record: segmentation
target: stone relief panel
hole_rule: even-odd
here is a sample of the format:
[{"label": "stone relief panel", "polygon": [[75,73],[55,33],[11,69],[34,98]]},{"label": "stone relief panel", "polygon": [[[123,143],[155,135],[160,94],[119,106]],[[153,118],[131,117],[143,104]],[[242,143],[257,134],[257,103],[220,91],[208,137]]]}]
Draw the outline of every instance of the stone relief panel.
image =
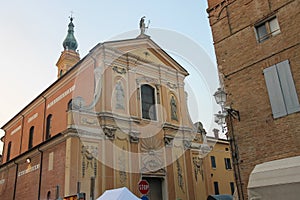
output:
[{"label": "stone relief panel", "polygon": [[179,161],[179,159],[177,159],[176,162],[177,174],[177,178],[178,182],[177,183],[180,188],[182,191],[182,192],[186,192],[184,190],[184,179],[183,174],[182,167]]},{"label": "stone relief panel", "polygon": [[117,81],[115,88],[115,101],[116,99],[115,107],[116,109],[120,109],[124,110],[125,108],[125,94],[121,81]]},{"label": "stone relief panel", "polygon": [[195,178],[196,181],[198,181],[198,174],[200,174],[203,182],[204,178],[203,169],[203,159],[198,156],[193,156],[193,163]]},{"label": "stone relief panel", "polygon": [[82,148],[81,152],[82,162],[82,177],[84,177],[88,174],[94,177],[96,177],[97,173],[97,164],[98,148],[97,146],[89,145],[83,145]]},{"label": "stone relief panel", "polygon": [[149,138],[144,138],[140,140],[141,148],[141,165],[142,173],[153,172],[164,171],[164,157],[163,142],[157,138],[156,137],[153,137]]},{"label": "stone relief panel", "polygon": [[126,185],[127,180],[126,165],[127,163],[126,162],[125,147],[123,147],[121,152],[120,153],[118,157],[119,173],[119,177],[121,185]]}]

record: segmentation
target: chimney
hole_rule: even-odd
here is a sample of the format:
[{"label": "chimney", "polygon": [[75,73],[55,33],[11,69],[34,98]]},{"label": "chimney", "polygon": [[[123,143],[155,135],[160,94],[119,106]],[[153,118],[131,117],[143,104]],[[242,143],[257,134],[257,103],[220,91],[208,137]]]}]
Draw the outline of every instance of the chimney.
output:
[{"label": "chimney", "polygon": [[219,131],[220,130],[216,129],[211,130],[213,131],[214,135],[215,138],[218,139],[219,139]]}]

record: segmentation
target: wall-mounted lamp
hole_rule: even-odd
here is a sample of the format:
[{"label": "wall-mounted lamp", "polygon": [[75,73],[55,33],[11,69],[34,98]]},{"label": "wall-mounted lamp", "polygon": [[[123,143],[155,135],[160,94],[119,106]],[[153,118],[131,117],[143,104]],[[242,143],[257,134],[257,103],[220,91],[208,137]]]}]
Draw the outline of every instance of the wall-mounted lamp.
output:
[{"label": "wall-mounted lamp", "polygon": [[226,126],[223,125],[226,123],[226,117],[229,116],[235,119],[239,119],[237,120],[240,121],[240,116],[239,111],[234,109],[230,107],[225,106],[226,101],[227,99],[227,95],[225,91],[220,88],[218,88],[218,89],[213,96],[214,96],[217,104],[221,106],[221,111],[218,112],[218,114],[215,114],[215,118],[214,120],[218,125],[222,126],[222,128],[223,132],[226,127]]},{"label": "wall-mounted lamp", "polygon": [[27,164],[31,163],[31,159],[30,158],[26,158],[26,163],[29,163]]},{"label": "wall-mounted lamp", "polygon": [[[233,119],[238,119],[239,122],[240,120],[240,115],[239,111],[234,109],[230,107],[226,107],[225,104],[227,99],[227,95],[225,91],[220,88],[218,88],[218,89],[213,96],[214,96],[217,104],[221,106],[221,111],[218,112],[218,114],[215,114],[215,122],[222,127],[222,132],[227,132],[226,135],[229,140],[233,163],[234,170],[235,180],[237,187],[238,196],[240,200],[244,200],[242,186],[239,164],[239,158],[238,145],[236,141],[234,132],[233,123]],[[228,117],[229,123],[229,127],[227,127],[226,120],[227,116]]]}]

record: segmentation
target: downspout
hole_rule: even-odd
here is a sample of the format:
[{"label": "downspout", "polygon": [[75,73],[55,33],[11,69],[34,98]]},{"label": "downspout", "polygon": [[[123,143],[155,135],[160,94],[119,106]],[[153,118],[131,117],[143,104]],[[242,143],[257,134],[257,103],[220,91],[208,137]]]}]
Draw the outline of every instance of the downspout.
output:
[{"label": "downspout", "polygon": [[43,155],[43,151],[39,150],[41,149],[39,147],[38,150],[41,154],[40,165],[40,171],[39,178],[38,193],[38,199],[40,199],[41,192],[41,188],[42,174],[42,169]]},{"label": "downspout", "polygon": [[17,183],[18,175],[18,162],[17,164],[14,160],[14,164],[16,165],[16,173],[15,178],[14,189],[13,196],[13,200],[15,200],[16,192]]},{"label": "downspout", "polygon": [[23,133],[24,135],[23,131],[24,133],[24,116],[25,115],[21,114],[22,118],[22,121],[21,128],[22,126],[21,131],[21,136],[20,145],[19,154],[21,154],[22,146]]},{"label": "downspout", "polygon": [[42,97],[44,98],[44,109],[43,122],[42,133],[43,137],[43,141],[46,141],[45,132],[45,124],[46,110],[46,99],[43,95]]}]

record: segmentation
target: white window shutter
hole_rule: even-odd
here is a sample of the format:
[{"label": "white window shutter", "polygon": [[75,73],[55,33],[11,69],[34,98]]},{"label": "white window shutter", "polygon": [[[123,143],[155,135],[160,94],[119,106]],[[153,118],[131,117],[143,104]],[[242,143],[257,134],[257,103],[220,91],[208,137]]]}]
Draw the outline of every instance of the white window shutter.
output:
[{"label": "white window shutter", "polygon": [[285,106],[284,99],[282,93],[278,75],[277,73],[276,66],[274,65],[263,70],[266,83],[268,91],[270,101],[273,115],[274,118],[278,118],[287,115],[286,107]]},{"label": "white window shutter", "polygon": [[289,61],[287,60],[284,61],[277,64],[276,65],[277,70],[280,82],[283,95],[287,111],[288,115],[289,114],[300,111],[300,107],[298,98],[292,75],[290,68]]}]

